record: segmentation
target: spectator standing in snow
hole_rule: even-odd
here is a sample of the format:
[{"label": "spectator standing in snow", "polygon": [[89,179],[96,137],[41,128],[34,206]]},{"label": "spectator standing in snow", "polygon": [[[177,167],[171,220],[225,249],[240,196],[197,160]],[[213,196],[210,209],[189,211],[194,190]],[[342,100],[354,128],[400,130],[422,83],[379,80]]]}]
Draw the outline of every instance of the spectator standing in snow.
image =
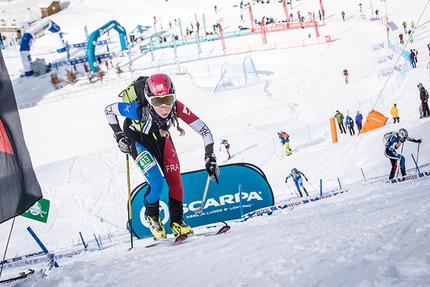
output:
[{"label": "spectator standing in snow", "polygon": [[381,19],[379,17],[379,11],[377,8],[375,12],[376,17],[376,21],[377,20]]},{"label": "spectator standing in snow", "polygon": [[302,174],[306,181],[308,181],[308,180],[304,174],[300,171],[295,168],[294,167],[291,171],[291,173],[286,177],[285,182],[286,183],[288,182],[288,178],[292,177],[296,187],[299,193],[300,197],[303,197],[300,187],[302,188],[306,195],[307,196],[309,196],[309,194],[305,188],[302,181]]},{"label": "spectator standing in snow", "polygon": [[345,125],[347,126],[351,136],[354,135],[355,135],[354,124],[354,122],[352,118],[348,115],[346,116]]},{"label": "spectator standing in snow", "polygon": [[402,25],[404,29],[404,33],[407,33],[407,24],[404,20],[402,24]]},{"label": "spectator standing in snow", "polygon": [[410,25],[412,30],[414,29],[415,25],[414,21],[412,21]]},{"label": "spectator standing in snow", "polygon": [[415,55],[415,53],[411,48],[410,52],[409,57],[410,55],[410,60],[413,68],[416,68]]},{"label": "spectator standing in snow", "polygon": [[225,145],[224,146],[228,155],[228,159],[231,159],[231,154],[230,156],[229,150],[230,146],[227,140],[226,139],[222,139],[224,140],[221,140],[220,144],[220,148],[219,151],[221,151],[221,145]]},{"label": "spectator standing in snow", "polygon": [[280,132],[278,132],[278,137],[279,137],[284,148],[287,156],[291,155],[292,153],[290,146],[290,143],[289,136],[286,132],[282,131]]},{"label": "spectator standing in snow", "polygon": [[[407,130],[402,128],[396,133],[392,132],[387,134],[387,140],[385,146],[385,150],[384,155],[390,160],[391,164],[391,168],[390,172],[389,179],[393,179],[396,172],[397,168],[398,161],[400,161],[400,169],[402,176],[406,176],[405,162],[405,158],[402,154],[398,154],[396,150],[406,141],[414,142],[419,144],[423,141],[420,139],[417,140],[409,137]],[[385,135],[384,138],[385,140]]]},{"label": "spectator standing in snow", "polygon": [[427,65],[427,69],[429,70],[429,82],[430,80],[430,60]]},{"label": "spectator standing in snow", "polygon": [[403,35],[401,32],[399,35],[400,44],[404,44]]},{"label": "spectator standing in snow", "polygon": [[428,97],[429,99],[428,92],[420,82],[417,86],[420,92],[420,97],[422,108],[422,117],[428,117],[430,114],[428,103]]},{"label": "spectator standing in snow", "polygon": [[333,116],[336,118],[338,125],[339,128],[341,133],[345,133],[346,135],[346,131],[343,123],[344,117],[342,113],[341,113],[337,110],[335,115]]},{"label": "spectator standing in snow", "polygon": [[396,105],[396,103],[394,103],[393,107],[391,109],[391,111],[390,111],[394,121],[394,125],[396,122],[396,120],[398,124],[399,122],[399,118],[398,109]]},{"label": "spectator standing in snow", "polygon": [[408,33],[407,31],[409,38],[409,42],[413,42],[413,39],[411,35],[412,35],[412,30],[408,30]]},{"label": "spectator standing in snow", "polygon": [[358,6],[359,6],[359,11],[362,12],[362,4],[360,2]]},{"label": "spectator standing in snow", "polygon": [[418,62],[418,51],[416,49],[412,49],[412,50],[414,54],[414,58],[415,64]]},{"label": "spectator standing in snow", "polygon": [[348,79],[349,73],[347,69],[344,69],[343,72],[342,72],[345,78],[345,84],[348,84]]},{"label": "spectator standing in snow", "polygon": [[359,134],[362,128],[362,122],[363,118],[359,111],[357,111],[355,119],[355,122],[357,126],[358,134]]},{"label": "spectator standing in snow", "polygon": [[341,15],[344,22],[345,20],[345,12],[343,11],[342,10]]}]

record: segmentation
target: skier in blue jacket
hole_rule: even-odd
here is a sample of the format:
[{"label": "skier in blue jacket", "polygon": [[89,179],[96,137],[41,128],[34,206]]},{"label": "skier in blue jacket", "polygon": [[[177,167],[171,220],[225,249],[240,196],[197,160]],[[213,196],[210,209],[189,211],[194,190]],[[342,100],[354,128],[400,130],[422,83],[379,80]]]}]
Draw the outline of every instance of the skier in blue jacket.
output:
[{"label": "skier in blue jacket", "polygon": [[308,180],[304,174],[300,171],[299,171],[295,168],[294,167],[291,171],[291,172],[286,178],[285,182],[287,183],[288,179],[288,178],[292,177],[296,187],[299,193],[300,197],[303,197],[300,187],[302,187],[304,192],[305,192],[306,196],[309,196],[309,193],[308,193],[303,185],[302,178],[301,176],[303,175],[303,176],[307,182]]},{"label": "skier in blue jacket", "polygon": [[390,172],[389,179],[393,179],[395,173],[397,169],[397,164],[400,160],[400,170],[402,176],[406,176],[405,161],[405,157],[401,154],[397,153],[396,149],[398,149],[405,141],[409,141],[414,142],[419,144],[423,141],[420,139],[416,139],[409,137],[406,129],[401,128],[398,133],[394,133],[394,132],[385,134],[387,137],[384,136],[384,141],[386,138],[385,148],[386,146],[384,154],[388,158],[389,158],[392,166]]}]

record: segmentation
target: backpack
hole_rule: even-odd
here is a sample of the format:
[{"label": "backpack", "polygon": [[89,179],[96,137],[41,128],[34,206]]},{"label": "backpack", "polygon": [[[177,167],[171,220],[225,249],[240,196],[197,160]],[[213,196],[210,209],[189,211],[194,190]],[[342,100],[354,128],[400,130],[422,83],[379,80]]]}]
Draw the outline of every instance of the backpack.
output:
[{"label": "backpack", "polygon": [[[138,101],[140,104],[139,106],[147,102],[144,93],[144,88],[148,77],[142,76],[141,76],[128,85],[127,88],[122,91],[118,96],[122,98],[122,101],[126,103],[130,103],[134,101]],[[137,130],[141,131],[147,122],[143,121],[138,121],[132,120],[132,124]],[[143,103],[140,101],[144,101]]]},{"label": "backpack", "polygon": [[389,132],[385,134],[384,135],[382,141],[383,145],[386,146],[390,140],[392,136],[396,136],[396,132],[392,131],[393,132]]},{"label": "backpack", "polygon": [[285,140],[289,138],[289,135],[287,133],[283,132],[281,132],[281,135]]},{"label": "backpack", "polygon": [[119,95],[119,97],[121,97],[123,102],[129,103],[140,99],[145,99],[146,102],[146,100],[144,94],[144,89],[147,77],[143,76],[141,76],[130,84],[128,85],[126,89],[122,91]]},{"label": "backpack", "polygon": [[429,94],[427,90],[425,90],[425,99],[428,100],[429,98]]}]

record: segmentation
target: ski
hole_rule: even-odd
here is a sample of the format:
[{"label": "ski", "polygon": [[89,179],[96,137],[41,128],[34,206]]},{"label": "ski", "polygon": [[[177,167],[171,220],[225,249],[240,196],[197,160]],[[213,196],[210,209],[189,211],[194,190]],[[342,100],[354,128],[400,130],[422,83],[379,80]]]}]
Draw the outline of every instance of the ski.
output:
[{"label": "ski", "polygon": [[56,263],[55,259],[55,255],[54,254],[50,254],[47,256],[51,259],[50,260],[47,266],[43,269],[42,270],[42,278],[48,277],[50,273],[51,273],[54,268]]},{"label": "ski", "polygon": [[223,163],[225,163],[229,160],[233,158],[235,155],[234,153],[233,155],[232,155],[228,158],[223,161]]},{"label": "ski", "polygon": [[223,222],[225,224],[222,227],[215,232],[209,232],[194,234],[190,234],[189,238],[190,237],[197,237],[201,236],[206,237],[223,234],[229,231],[231,228],[227,223]]},{"label": "ski", "polygon": [[286,159],[284,158],[288,157],[292,155],[292,152],[288,154],[285,153],[278,157],[279,160]]},{"label": "ski", "polygon": [[399,178],[390,179],[386,181],[387,184],[391,184],[398,183],[411,180],[417,179],[425,176],[429,176],[430,174],[430,172],[421,172],[419,173],[413,174],[404,176]]},{"label": "ski", "polygon": [[152,243],[145,246],[145,248],[149,248],[157,246],[161,244],[167,244],[173,246],[179,245],[188,238],[188,236],[187,234],[183,234],[173,238],[167,238],[155,239],[154,237],[155,242]]},{"label": "ski", "polygon": [[229,231],[231,227],[226,223],[224,222],[223,221],[224,225],[215,232],[209,232],[194,234],[195,233],[189,234],[184,234],[179,236],[175,238],[167,238],[159,239],[152,243],[145,246],[145,248],[149,248],[157,246],[162,244],[166,244],[170,246],[176,246],[182,244],[186,239],[196,237],[206,237],[223,234]]},{"label": "ski", "polygon": [[29,277],[35,273],[35,270],[31,269],[28,269],[28,272],[20,272],[18,276],[11,278],[3,280],[0,281],[0,284],[9,284],[16,281],[25,279]]}]

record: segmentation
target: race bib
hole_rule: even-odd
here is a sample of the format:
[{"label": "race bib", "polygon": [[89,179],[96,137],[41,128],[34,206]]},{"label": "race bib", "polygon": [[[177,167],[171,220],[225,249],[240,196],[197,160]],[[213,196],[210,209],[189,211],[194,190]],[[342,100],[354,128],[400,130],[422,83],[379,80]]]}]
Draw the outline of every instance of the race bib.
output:
[{"label": "race bib", "polygon": [[138,167],[140,168],[143,173],[144,174],[157,163],[155,161],[151,154],[147,151],[145,151],[138,155],[138,156],[135,161]]}]

